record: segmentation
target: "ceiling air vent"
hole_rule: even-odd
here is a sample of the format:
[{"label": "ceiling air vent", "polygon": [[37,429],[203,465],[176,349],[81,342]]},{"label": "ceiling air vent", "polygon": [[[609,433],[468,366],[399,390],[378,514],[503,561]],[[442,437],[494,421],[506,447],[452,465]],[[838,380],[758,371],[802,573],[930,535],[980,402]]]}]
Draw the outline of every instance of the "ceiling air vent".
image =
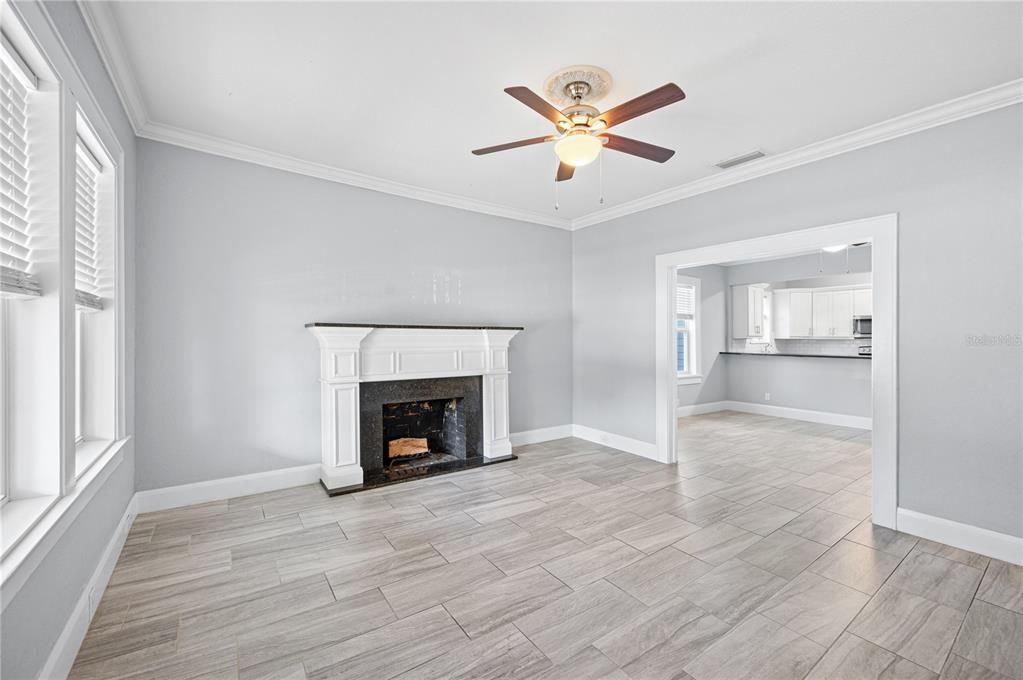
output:
[{"label": "ceiling air vent", "polygon": [[716,163],[716,167],[723,169],[727,169],[767,156],[764,152],[758,149],[735,157]]}]

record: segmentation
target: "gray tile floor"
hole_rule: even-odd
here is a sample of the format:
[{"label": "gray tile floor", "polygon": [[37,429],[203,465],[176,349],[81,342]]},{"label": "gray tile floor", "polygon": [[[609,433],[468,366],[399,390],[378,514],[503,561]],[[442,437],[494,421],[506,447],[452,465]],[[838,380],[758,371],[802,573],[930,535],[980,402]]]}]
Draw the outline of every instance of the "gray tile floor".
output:
[{"label": "gray tile floor", "polygon": [[870,433],[796,421],[727,412],[680,419],[679,465],[669,467],[574,438],[520,448],[515,462],[332,499],[310,486],[138,516],[72,671],[72,678],[256,679],[359,678],[723,679],[1023,679],[1023,568],[872,526],[869,520]]}]

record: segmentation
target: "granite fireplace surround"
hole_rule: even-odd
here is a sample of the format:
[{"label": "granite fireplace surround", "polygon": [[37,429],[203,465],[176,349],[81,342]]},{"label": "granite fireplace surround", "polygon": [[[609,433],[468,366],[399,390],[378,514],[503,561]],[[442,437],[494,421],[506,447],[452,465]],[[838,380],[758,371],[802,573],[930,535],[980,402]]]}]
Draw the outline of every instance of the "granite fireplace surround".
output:
[{"label": "granite fireplace surround", "polygon": [[[483,463],[482,397],[482,381],[480,376],[454,377],[363,383],[359,392],[361,464],[366,483],[385,483],[428,472],[418,461],[396,461],[390,466],[386,452],[389,440],[400,436],[429,438],[431,452],[447,454],[460,460],[438,464],[449,470]],[[403,430],[403,426],[421,418],[407,417],[409,412],[417,413],[423,410],[422,402],[449,402],[456,401],[456,405],[446,414],[440,415],[447,433],[437,432],[437,428],[426,426],[427,431]],[[391,427],[396,430],[387,437],[385,421],[391,421]],[[415,403],[417,408],[408,408]]]}]

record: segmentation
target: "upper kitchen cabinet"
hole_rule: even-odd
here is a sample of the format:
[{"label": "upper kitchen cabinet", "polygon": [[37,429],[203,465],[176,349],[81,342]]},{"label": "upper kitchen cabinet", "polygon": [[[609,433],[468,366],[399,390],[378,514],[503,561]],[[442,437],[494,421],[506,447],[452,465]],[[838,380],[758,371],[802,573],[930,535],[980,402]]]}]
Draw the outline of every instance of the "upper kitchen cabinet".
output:
[{"label": "upper kitchen cabinet", "polygon": [[764,288],[759,286],[732,286],[732,338],[763,338],[766,334],[764,307],[766,293]]},{"label": "upper kitchen cabinet", "polygon": [[797,290],[777,289],[772,294],[773,334],[777,339],[804,338],[812,337],[813,333],[812,300],[812,293],[808,290]]},{"label": "upper kitchen cabinet", "polygon": [[836,291],[813,291],[812,297],[813,338],[853,338],[853,290],[838,290]]},{"label": "upper kitchen cabinet", "polygon": [[861,289],[853,291],[853,317],[872,316],[872,289]]},{"label": "upper kitchen cabinet", "polygon": [[795,289],[779,288],[771,292],[771,312],[773,336],[778,339],[821,338],[853,338],[853,318],[857,316],[870,316],[872,295],[870,288],[842,289]]}]

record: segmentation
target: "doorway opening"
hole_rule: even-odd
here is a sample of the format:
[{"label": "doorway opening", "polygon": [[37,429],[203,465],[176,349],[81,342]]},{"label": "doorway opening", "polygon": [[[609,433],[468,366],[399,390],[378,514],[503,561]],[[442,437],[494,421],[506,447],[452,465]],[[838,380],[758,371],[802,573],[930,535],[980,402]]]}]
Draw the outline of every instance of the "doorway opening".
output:
[{"label": "doorway opening", "polygon": [[[657,455],[662,462],[716,464],[722,460],[732,467],[716,473],[742,475],[744,470],[755,470],[787,488],[786,473],[799,487],[779,496],[779,503],[812,503],[821,494],[838,497],[827,501],[852,516],[869,508],[873,523],[895,529],[897,502],[897,451],[896,352],[897,218],[895,214],[660,255],[656,259]],[[869,495],[870,501],[846,495],[857,491]],[[721,457],[710,461],[719,448]]]}]

